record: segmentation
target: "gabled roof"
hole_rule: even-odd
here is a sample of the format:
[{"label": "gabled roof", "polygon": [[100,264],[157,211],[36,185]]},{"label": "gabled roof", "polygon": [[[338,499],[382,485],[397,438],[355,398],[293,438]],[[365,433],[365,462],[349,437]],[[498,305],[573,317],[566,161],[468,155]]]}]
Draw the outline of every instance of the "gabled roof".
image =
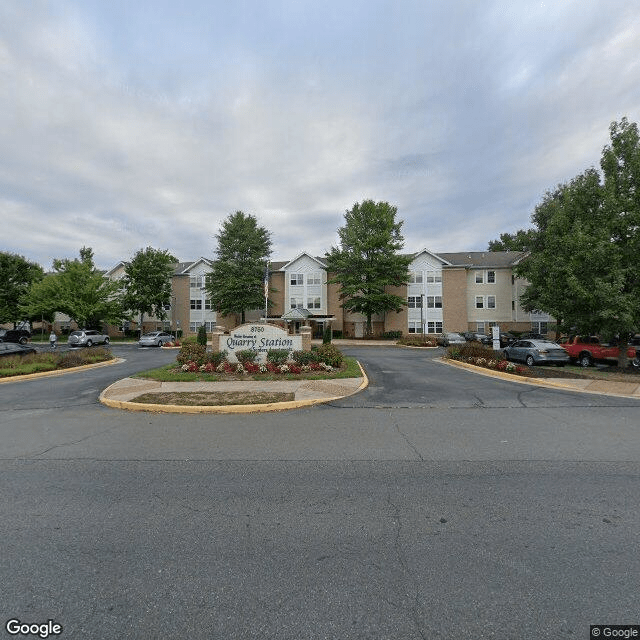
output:
[{"label": "gabled roof", "polygon": [[504,251],[494,252],[486,251],[484,252],[473,252],[443,253],[439,255],[449,263],[449,266],[456,266],[486,268],[489,267],[500,268],[511,267],[515,265],[524,257],[525,253],[520,251]]},{"label": "gabled roof", "polygon": [[104,275],[109,278],[117,271],[122,267],[126,266],[127,262],[121,260],[115,265],[110,269],[104,272]]},{"label": "gabled roof", "polygon": [[302,257],[306,256],[318,263],[325,270],[327,266],[323,258],[313,256],[308,253],[304,251],[297,256],[292,260],[284,264],[279,270],[284,271],[289,266],[294,263]]},{"label": "gabled roof", "polygon": [[426,254],[437,260],[445,265],[449,265],[451,264],[448,260],[443,257],[444,254],[437,254],[431,251],[424,247],[423,249],[413,254],[408,254],[414,259],[423,254]]},{"label": "gabled roof", "polygon": [[311,315],[310,311],[305,308],[295,308],[291,309],[281,316],[282,319],[289,320],[305,320]]},{"label": "gabled roof", "polygon": [[205,258],[201,257],[195,261],[181,262],[176,264],[174,268],[174,275],[188,275],[193,268],[198,265],[203,263],[210,267],[212,266],[212,262]]}]

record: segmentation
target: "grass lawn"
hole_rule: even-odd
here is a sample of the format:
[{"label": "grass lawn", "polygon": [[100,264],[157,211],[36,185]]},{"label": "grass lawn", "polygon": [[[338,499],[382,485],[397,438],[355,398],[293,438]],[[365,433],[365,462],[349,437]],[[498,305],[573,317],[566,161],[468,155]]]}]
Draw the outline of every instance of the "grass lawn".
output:
[{"label": "grass lawn", "polygon": [[100,347],[95,347],[60,353],[44,353],[30,354],[23,357],[4,357],[0,362],[0,378],[11,377],[49,371],[65,369],[112,360],[114,356],[107,350]]},{"label": "grass lawn", "polygon": [[135,398],[130,402],[150,404],[189,406],[222,406],[256,404],[265,404],[291,401],[295,400],[295,394],[284,392],[237,392],[179,392],[147,393]]},{"label": "grass lawn", "polygon": [[284,374],[267,373],[263,374],[246,374],[238,375],[214,373],[190,372],[184,372],[177,370],[180,365],[176,362],[162,367],[141,372],[132,377],[149,379],[166,382],[220,381],[241,380],[315,380],[326,379],[355,378],[363,376],[355,358],[345,357],[343,367],[333,372],[313,372],[297,374],[290,373]]}]

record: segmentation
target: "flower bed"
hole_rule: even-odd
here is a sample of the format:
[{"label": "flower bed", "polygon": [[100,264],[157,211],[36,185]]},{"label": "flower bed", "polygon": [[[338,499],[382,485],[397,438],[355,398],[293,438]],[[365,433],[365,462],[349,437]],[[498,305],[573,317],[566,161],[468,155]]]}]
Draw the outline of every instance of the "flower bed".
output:
[{"label": "flower bed", "polygon": [[523,376],[532,376],[532,370],[528,367],[517,365],[504,359],[502,355],[479,343],[474,342],[470,342],[463,345],[450,346],[447,351],[446,358],[489,369]]}]

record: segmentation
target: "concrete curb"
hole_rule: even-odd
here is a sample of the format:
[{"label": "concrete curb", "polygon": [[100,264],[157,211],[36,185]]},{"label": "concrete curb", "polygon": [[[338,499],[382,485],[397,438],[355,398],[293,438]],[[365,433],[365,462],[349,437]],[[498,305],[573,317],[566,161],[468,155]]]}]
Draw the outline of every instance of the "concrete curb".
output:
[{"label": "concrete curb", "polygon": [[114,400],[106,397],[109,391],[117,382],[109,386],[99,395],[99,401],[106,406],[117,409],[132,411],[144,411],[154,413],[215,414],[236,414],[259,413],[290,410],[335,401],[356,394],[368,386],[369,382],[362,365],[357,361],[361,372],[363,381],[355,391],[342,395],[331,397],[289,401],[277,403],[246,405],[204,406],[200,405],[190,406],[137,403],[129,401]]},{"label": "concrete curb", "polygon": [[[494,371],[467,363],[439,358],[436,361],[446,365],[466,369],[475,373],[489,377],[498,378],[512,382],[576,392],[617,397],[622,397],[640,400],[640,386],[632,385],[637,387],[636,392],[628,393],[617,392],[613,385],[618,384],[614,382],[601,381],[593,379],[584,379],[568,378],[564,379],[532,378],[514,375],[504,372]],[[594,383],[609,385],[609,389],[603,390],[589,389],[584,387]],[[624,385],[628,383],[618,383]]]},{"label": "concrete curb", "polygon": [[22,381],[40,378],[58,376],[78,372],[84,370],[119,364],[124,362],[127,360],[120,358],[114,358],[112,360],[70,368],[36,373],[9,377],[0,379],[0,384]]}]

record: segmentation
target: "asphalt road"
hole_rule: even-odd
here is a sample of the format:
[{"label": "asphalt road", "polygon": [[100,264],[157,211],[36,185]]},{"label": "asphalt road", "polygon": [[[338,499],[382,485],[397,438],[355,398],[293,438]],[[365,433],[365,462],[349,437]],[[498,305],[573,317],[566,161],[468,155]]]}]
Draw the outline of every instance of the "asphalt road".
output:
[{"label": "asphalt road", "polygon": [[54,378],[0,385],[0,539],[2,543],[0,601],[4,618],[41,623],[51,619],[63,626],[62,638],[395,638],[589,638],[589,624],[639,624],[640,401],[564,392],[488,378],[440,364],[429,353],[391,348],[352,349],[371,376],[368,390],[329,405],[276,414],[179,416],[120,412],[98,404],[98,393],[114,380],[174,358],[174,352],[113,346],[126,363]]}]

